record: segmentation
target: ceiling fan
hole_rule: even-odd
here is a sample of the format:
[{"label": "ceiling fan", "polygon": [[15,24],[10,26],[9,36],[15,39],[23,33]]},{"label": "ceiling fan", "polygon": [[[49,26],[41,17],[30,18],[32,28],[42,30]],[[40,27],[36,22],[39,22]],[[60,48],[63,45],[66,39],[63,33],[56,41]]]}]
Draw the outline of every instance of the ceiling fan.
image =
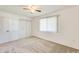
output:
[{"label": "ceiling fan", "polygon": [[37,12],[41,12],[40,8],[39,10],[37,6],[33,5],[29,5],[27,6],[22,9],[27,10],[28,10],[32,13]]}]

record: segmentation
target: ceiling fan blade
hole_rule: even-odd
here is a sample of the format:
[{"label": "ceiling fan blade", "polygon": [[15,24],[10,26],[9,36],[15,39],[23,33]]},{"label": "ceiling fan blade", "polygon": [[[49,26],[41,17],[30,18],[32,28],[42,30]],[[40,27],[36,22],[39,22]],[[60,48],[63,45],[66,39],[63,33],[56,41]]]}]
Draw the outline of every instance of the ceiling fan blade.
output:
[{"label": "ceiling fan blade", "polygon": [[40,10],[36,10],[34,11],[41,12],[41,10]]}]

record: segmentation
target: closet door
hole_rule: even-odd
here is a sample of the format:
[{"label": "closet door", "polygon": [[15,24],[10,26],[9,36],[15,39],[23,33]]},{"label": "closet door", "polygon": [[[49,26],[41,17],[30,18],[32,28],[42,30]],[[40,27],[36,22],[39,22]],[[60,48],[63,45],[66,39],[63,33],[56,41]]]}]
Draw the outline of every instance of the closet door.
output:
[{"label": "closet door", "polygon": [[31,36],[31,21],[27,21],[26,24],[26,31],[27,37]]},{"label": "closet door", "polygon": [[20,36],[19,34],[20,38],[22,38],[30,36],[31,32],[31,22],[26,20],[25,20],[21,19],[23,20],[20,20]]},{"label": "closet door", "polygon": [[0,19],[1,23],[0,25],[1,29],[0,30],[1,30],[0,35],[0,43],[2,43],[14,40],[18,39],[19,31],[19,20],[15,18],[16,19],[13,18],[5,17],[2,19]]},{"label": "closet door", "polygon": [[26,20],[21,20],[18,18],[14,18],[10,17],[12,18],[6,17],[7,18],[3,17],[5,18],[0,19],[1,23],[0,24],[0,31],[1,29],[0,34],[0,43],[8,42],[11,41],[19,39],[30,36],[31,32],[31,22]]},{"label": "closet door", "polygon": [[12,36],[12,40],[15,40],[19,38],[19,31],[20,33],[19,29],[20,25],[19,27],[19,19],[12,19],[14,20],[10,20],[9,23],[9,27],[10,33]]},{"label": "closet door", "polygon": [[9,23],[10,19],[5,17],[4,16],[1,20],[0,18],[1,23],[0,26],[1,30],[0,35],[0,43],[2,43],[7,42],[12,40],[12,35],[9,27],[10,23],[10,21]]}]

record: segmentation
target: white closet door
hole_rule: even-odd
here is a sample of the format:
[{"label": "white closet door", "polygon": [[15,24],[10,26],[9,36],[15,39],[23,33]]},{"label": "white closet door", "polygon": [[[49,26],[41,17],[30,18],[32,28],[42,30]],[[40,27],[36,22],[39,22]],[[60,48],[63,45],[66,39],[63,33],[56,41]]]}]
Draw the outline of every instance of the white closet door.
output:
[{"label": "white closet door", "polygon": [[19,20],[17,19],[13,19],[15,20],[10,20],[9,23],[9,29],[12,36],[12,40],[14,40],[18,39],[19,35]]},{"label": "white closet door", "polygon": [[[0,26],[2,31],[2,33],[0,34],[0,43],[6,42],[18,39],[18,35],[19,35],[18,30],[19,30],[19,20],[18,19],[8,18],[8,17],[1,20],[0,21],[2,21],[0,25],[2,25]],[[2,27],[1,26],[2,26]]]},{"label": "white closet door", "polygon": [[30,21],[15,19],[17,18],[3,18],[5,19],[0,19],[1,22],[0,27],[1,28],[0,31],[1,29],[0,36],[0,43],[2,43],[14,40],[20,39],[26,37],[28,37],[30,35],[31,31],[31,22]]},{"label": "white closet door", "polygon": [[31,36],[31,21],[26,21],[26,37],[27,37]]},{"label": "white closet door", "polygon": [[31,28],[31,22],[26,20],[20,20],[20,35],[19,35],[21,38],[30,36]]},{"label": "white closet door", "polygon": [[2,31],[0,35],[0,43],[7,42],[12,40],[12,36],[11,32],[9,28],[9,26],[10,22],[9,24],[10,19],[6,18],[4,18],[0,20],[2,21],[0,25],[2,26],[1,29]]}]

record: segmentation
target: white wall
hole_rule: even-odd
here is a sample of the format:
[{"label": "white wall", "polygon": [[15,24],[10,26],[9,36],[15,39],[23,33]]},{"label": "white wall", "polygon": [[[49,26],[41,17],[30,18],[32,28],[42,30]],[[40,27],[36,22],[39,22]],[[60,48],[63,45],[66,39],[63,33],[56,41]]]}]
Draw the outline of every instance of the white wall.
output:
[{"label": "white wall", "polygon": [[[30,36],[31,34],[31,19],[27,17],[21,16],[14,14],[9,13],[1,11],[0,12],[0,43],[2,43],[10,41],[19,39]],[[9,30],[9,32],[6,31]]]},{"label": "white wall", "polygon": [[32,35],[45,39],[51,41],[61,44],[71,47],[78,49],[79,49],[79,7],[74,7],[66,9],[50,14],[51,16],[56,15],[60,15],[58,21],[58,33],[50,33],[40,32],[39,29],[39,19],[41,18],[34,18],[32,22]]}]

